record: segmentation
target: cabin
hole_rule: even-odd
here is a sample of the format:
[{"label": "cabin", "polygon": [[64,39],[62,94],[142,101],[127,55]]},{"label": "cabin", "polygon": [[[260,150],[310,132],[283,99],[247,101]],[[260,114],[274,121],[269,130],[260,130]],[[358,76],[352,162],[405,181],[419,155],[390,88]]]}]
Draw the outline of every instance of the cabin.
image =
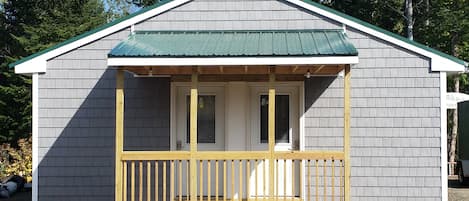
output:
[{"label": "cabin", "polygon": [[313,2],[300,0],[173,0],[159,3],[11,64],[16,73],[32,75],[33,130],[33,200],[62,201],[95,200],[114,201],[253,201],[272,200],[295,201],[330,200],[447,200],[446,107],[446,74],[464,72],[468,63]]}]

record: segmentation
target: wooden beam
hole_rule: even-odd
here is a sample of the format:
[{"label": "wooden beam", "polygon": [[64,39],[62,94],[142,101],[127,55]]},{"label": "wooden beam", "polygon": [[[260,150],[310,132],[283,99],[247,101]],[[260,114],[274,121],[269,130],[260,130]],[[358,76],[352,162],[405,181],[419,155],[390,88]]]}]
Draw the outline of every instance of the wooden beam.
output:
[{"label": "wooden beam", "polygon": [[195,157],[197,150],[197,126],[198,92],[198,68],[194,68],[192,74],[192,79],[190,99],[190,152],[191,156],[190,163],[190,173],[191,177],[190,182],[190,201],[197,201],[197,169],[196,164],[197,166],[197,161]]},{"label": "wooden beam", "polygon": [[275,89],[275,70],[272,66],[270,69],[269,78],[269,91],[268,95],[269,99],[268,104],[268,139],[270,156],[269,159],[269,196],[273,201],[274,197],[274,191],[275,183],[274,175],[275,177],[274,170],[274,162],[275,134],[275,98],[276,94]]},{"label": "wooden beam", "polygon": [[122,171],[123,167],[121,159],[121,155],[123,151],[124,125],[124,70],[117,70],[116,77],[116,97],[115,108],[116,106],[115,113],[115,154],[115,201],[122,201],[122,195],[123,191],[122,178],[123,173]]},{"label": "wooden beam", "polygon": [[346,65],[345,67],[344,84],[344,149],[345,160],[344,158],[345,165],[344,170],[345,168],[344,183],[345,193],[344,195],[345,201],[350,201],[351,198],[350,191],[351,186],[350,185],[351,168],[350,161],[350,112],[351,108],[350,103],[350,89],[351,78],[350,69],[350,65]]}]

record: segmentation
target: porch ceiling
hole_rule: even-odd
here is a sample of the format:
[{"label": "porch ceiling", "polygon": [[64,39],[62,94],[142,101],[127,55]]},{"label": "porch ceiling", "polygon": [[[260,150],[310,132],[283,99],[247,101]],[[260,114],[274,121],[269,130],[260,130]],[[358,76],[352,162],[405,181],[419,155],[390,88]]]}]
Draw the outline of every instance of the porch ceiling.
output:
[{"label": "porch ceiling", "polygon": [[188,66],[134,66],[119,67],[122,69],[139,76],[148,76],[171,75],[175,81],[190,81],[190,75],[194,72],[198,73],[201,81],[234,81],[238,80],[255,81],[268,81],[268,74],[273,70],[277,76],[277,81],[286,81],[303,80],[306,74],[317,75],[336,75],[344,69],[344,65],[295,65],[261,66],[263,65],[253,66],[200,66],[196,67]]}]

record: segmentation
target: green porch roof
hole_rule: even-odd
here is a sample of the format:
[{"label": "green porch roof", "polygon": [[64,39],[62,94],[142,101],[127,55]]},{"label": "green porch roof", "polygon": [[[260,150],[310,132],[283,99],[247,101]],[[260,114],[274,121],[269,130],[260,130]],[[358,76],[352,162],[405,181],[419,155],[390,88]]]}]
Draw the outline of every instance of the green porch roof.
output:
[{"label": "green porch roof", "polygon": [[358,55],[358,51],[350,42],[342,30],[282,30],[248,31],[242,30],[240,31],[145,31],[135,32],[112,49],[108,55],[110,57],[239,57],[262,56],[354,56]]}]

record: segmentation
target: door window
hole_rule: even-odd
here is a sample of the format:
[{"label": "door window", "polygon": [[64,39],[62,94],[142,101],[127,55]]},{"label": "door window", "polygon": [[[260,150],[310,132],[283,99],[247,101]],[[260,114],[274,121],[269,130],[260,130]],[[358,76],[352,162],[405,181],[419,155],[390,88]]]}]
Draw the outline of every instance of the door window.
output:
[{"label": "door window", "polygon": [[[290,112],[289,95],[276,95],[275,98],[275,143],[290,143]],[[268,95],[261,95],[260,98],[260,143],[268,143],[268,105],[269,101]]]},{"label": "door window", "polygon": [[[197,116],[197,143],[215,143],[215,95],[198,95]],[[187,127],[186,138],[186,143],[190,143],[190,96],[187,96],[186,101],[186,123]]]}]

